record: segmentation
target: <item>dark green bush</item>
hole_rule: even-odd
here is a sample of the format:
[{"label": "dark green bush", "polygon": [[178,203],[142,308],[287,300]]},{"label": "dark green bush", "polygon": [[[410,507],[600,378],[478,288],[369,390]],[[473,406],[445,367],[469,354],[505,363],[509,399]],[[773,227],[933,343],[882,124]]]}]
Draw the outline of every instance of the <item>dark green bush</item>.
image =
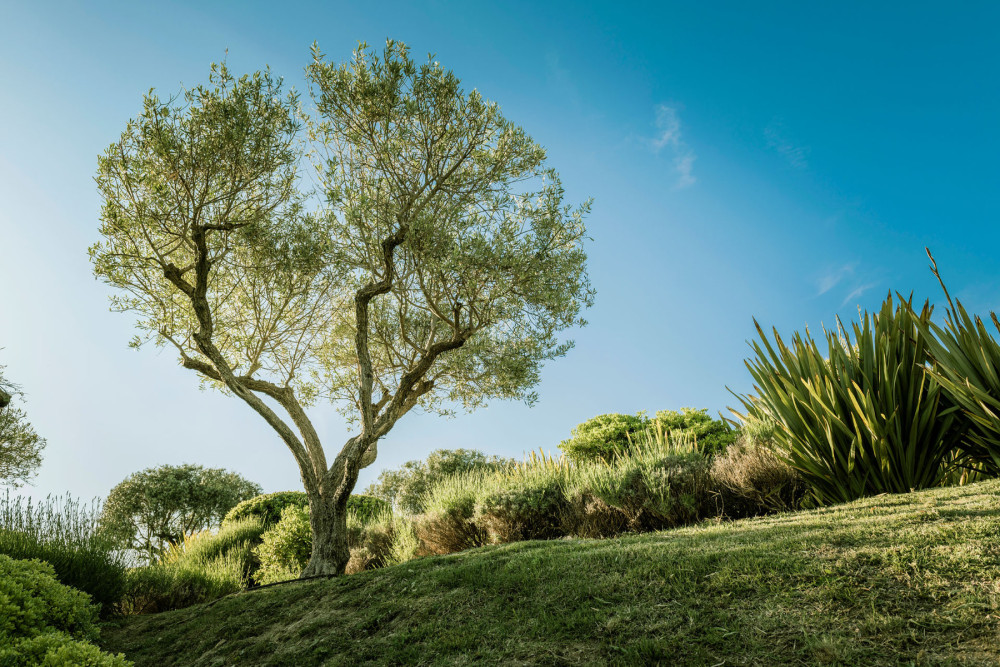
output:
[{"label": "dark green bush", "polygon": [[87,507],[68,496],[64,499],[50,496],[40,503],[21,497],[14,497],[8,492],[0,501],[0,553],[16,559],[40,559],[52,565],[58,580],[64,584],[88,593],[104,614],[110,613],[124,591],[126,575],[125,555],[97,531],[101,508],[96,502]]},{"label": "dark green bush", "polygon": [[0,554],[0,665],[14,665],[18,666],[91,664],[101,666],[123,667],[132,664],[120,656],[105,654],[90,643],[98,639],[97,619],[99,610],[91,602],[88,595],[58,582],[51,564],[35,560],[17,560]]},{"label": "dark green bush", "polygon": [[646,416],[611,413],[597,416],[576,426],[571,433],[572,437],[560,443],[559,447],[570,461],[578,463],[597,460],[611,461],[617,456],[623,455],[629,451],[633,436],[649,427],[650,421]]},{"label": "dark green bush", "polygon": [[365,523],[369,522],[386,513],[391,513],[391,507],[390,503],[383,499],[374,496],[361,494],[356,494],[349,497],[348,502],[348,511],[354,514],[359,522]]}]

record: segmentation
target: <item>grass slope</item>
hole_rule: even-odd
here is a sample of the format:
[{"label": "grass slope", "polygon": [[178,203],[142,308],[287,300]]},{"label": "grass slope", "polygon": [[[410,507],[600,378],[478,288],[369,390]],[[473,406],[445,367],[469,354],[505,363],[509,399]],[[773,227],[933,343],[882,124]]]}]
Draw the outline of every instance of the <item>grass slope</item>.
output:
[{"label": "grass slope", "polygon": [[337,579],[295,583],[231,596],[210,604],[157,615],[127,618],[103,628],[104,649],[124,652],[139,665],[217,665],[502,664],[844,665],[986,665],[1000,662],[1000,481],[964,487],[874,498],[825,509],[606,540],[568,540],[525,542],[418,560],[398,566]]}]

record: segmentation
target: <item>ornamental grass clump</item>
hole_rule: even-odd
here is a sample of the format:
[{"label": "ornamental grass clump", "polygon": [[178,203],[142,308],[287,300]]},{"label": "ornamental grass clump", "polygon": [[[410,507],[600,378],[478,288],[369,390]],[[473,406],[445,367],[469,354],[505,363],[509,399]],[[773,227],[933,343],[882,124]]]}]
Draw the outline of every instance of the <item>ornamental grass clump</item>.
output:
[{"label": "ornamental grass clump", "polygon": [[[967,468],[971,468],[974,474],[1000,475],[1000,345],[980,316],[970,316],[960,301],[953,301],[938,271],[937,264],[928,249],[932,272],[939,281],[949,304],[944,327],[932,322],[920,322],[921,330],[935,363],[930,373],[943,388],[948,398],[962,409],[969,422],[967,437],[960,445]],[[991,311],[990,319],[994,329],[1000,333],[1000,319]]]},{"label": "ornamental grass clump", "polygon": [[816,501],[833,504],[883,492],[898,493],[940,485],[947,478],[949,457],[964,439],[965,421],[934,375],[924,372],[930,362],[927,331],[933,309],[926,303],[919,313],[912,308],[912,298],[895,303],[890,293],[877,314],[864,313],[861,324],[852,324],[853,338],[838,321],[838,331],[824,331],[825,352],[809,334],[795,334],[789,347],[774,330],[774,344],[755,321],[761,341],[751,343],[757,359],[745,362],[754,379],[756,395],[739,397],[750,416],[770,416],[779,426],[775,433],[782,456],[802,475]]},{"label": "ornamental grass clump", "polygon": [[485,531],[474,521],[476,502],[481,491],[490,480],[492,474],[479,470],[474,470],[442,479],[431,488],[424,502],[425,512],[413,518],[414,526],[420,545],[419,555],[446,554],[488,544],[488,538]]},{"label": "ornamental grass clump", "polygon": [[689,436],[672,438],[648,438],[628,456],[619,456],[611,463],[580,466],[566,490],[570,514],[570,533],[584,537],[605,537],[628,531],[642,531],[659,530],[695,522],[703,517],[708,507],[710,462],[698,451],[695,437]]},{"label": "ornamental grass clump", "polygon": [[102,506],[96,501],[86,506],[68,495],[64,498],[49,495],[43,502],[11,495],[9,491],[0,500],[0,553],[18,559],[38,559],[51,564],[60,582],[88,593],[106,615],[116,605],[125,588],[127,557],[97,530]]},{"label": "ornamental grass clump", "polygon": [[767,441],[760,441],[745,433],[723,453],[712,460],[711,481],[718,516],[734,519],[799,509],[802,503],[806,488],[803,480],[797,471],[780,456]]}]

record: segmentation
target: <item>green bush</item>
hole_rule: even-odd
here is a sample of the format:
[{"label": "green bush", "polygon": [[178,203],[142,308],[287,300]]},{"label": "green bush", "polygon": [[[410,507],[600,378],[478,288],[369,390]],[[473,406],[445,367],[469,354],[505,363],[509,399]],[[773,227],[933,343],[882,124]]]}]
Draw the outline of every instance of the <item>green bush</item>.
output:
[{"label": "green bush", "polygon": [[261,565],[255,577],[259,583],[266,584],[298,577],[308,562],[311,554],[312,538],[308,509],[293,505],[289,505],[282,511],[280,519],[274,526],[265,532],[256,553]]},{"label": "green bush", "polygon": [[358,521],[363,522],[369,522],[386,513],[391,513],[392,509],[390,503],[383,499],[370,495],[356,494],[349,497],[347,506],[349,512],[353,513]]},{"label": "green bush", "polygon": [[652,450],[639,455],[620,459],[610,466],[593,465],[579,470],[567,492],[575,523],[570,530],[583,536],[610,536],[621,530],[643,531],[664,529],[699,521],[707,511],[710,487],[710,462],[698,453],[677,454]]},{"label": "green bush", "polygon": [[432,452],[424,461],[415,460],[406,462],[398,469],[385,471],[380,474],[377,482],[372,484],[366,489],[366,493],[380,498],[391,504],[396,510],[409,514],[419,514],[425,512],[425,501],[430,488],[442,480],[458,474],[475,471],[487,472],[504,468],[514,464],[513,460],[495,456],[488,456],[476,450],[464,449],[446,450],[442,449]]},{"label": "green bush", "polygon": [[90,643],[98,639],[97,619],[99,610],[91,602],[88,595],[58,582],[51,564],[35,560],[17,560],[0,554],[0,665],[32,666],[43,665],[71,665],[90,664],[115,667],[131,665],[123,656],[113,656],[103,653]]},{"label": "green bush", "polygon": [[89,506],[83,505],[67,495],[65,499],[51,496],[38,503],[23,497],[12,497],[8,491],[0,501],[0,553],[16,559],[40,559],[52,565],[59,581],[89,594],[105,614],[110,613],[124,592],[127,568],[124,554],[98,531],[98,521],[102,510],[96,501]]},{"label": "green bush", "polygon": [[964,439],[967,423],[934,378],[925,372],[929,358],[927,329],[933,311],[927,303],[918,315],[907,300],[895,306],[890,294],[878,314],[864,314],[861,324],[853,324],[853,340],[846,331],[824,331],[826,351],[822,353],[810,334],[795,334],[791,348],[776,334],[773,346],[760,326],[756,326],[762,342],[753,342],[756,360],[746,362],[755,383],[756,395],[740,397],[749,414],[768,416],[780,425],[776,433],[781,455],[802,475],[816,501],[833,504],[883,492],[898,493],[940,485],[947,479],[951,455]]},{"label": "green bush", "polygon": [[724,421],[715,419],[708,415],[707,409],[697,409],[684,407],[679,411],[658,411],[654,419],[656,426],[674,437],[691,437],[696,441],[699,451],[706,456],[713,456],[722,452],[737,439],[738,433]]},{"label": "green bush", "polygon": [[479,494],[493,474],[481,470],[473,470],[442,479],[430,489],[425,501],[425,513],[414,517],[414,528],[420,544],[419,555],[452,553],[489,543],[486,533],[474,520],[476,503]]},{"label": "green bush", "polygon": [[277,524],[280,520],[284,509],[290,506],[294,506],[303,509],[308,507],[308,498],[306,493],[302,491],[285,491],[260,495],[241,502],[232,508],[225,516],[223,520],[223,525],[252,517],[256,517],[262,521],[265,530]]},{"label": "green bush", "polygon": [[650,426],[650,420],[643,415],[631,415],[612,413],[597,416],[576,426],[571,433],[571,438],[560,443],[559,447],[570,461],[579,463],[597,460],[611,461],[616,455],[621,455],[629,451],[632,437]]},{"label": "green bush", "polygon": [[555,538],[565,534],[564,526],[566,513],[568,509],[566,495],[563,488],[567,470],[565,466],[537,464],[514,468],[505,474],[494,474],[489,483],[483,486],[477,495],[473,520],[491,543],[504,543],[522,540]]}]

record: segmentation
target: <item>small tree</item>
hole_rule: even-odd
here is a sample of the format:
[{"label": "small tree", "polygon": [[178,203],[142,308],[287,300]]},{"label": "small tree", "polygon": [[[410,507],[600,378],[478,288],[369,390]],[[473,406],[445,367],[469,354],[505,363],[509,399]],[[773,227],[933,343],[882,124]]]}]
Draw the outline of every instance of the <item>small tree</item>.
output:
[{"label": "small tree", "polygon": [[41,463],[41,453],[47,442],[39,436],[27,419],[25,411],[11,405],[16,400],[23,400],[23,394],[19,387],[6,380],[3,373],[4,367],[0,365],[0,482],[13,486],[17,486],[30,480]]},{"label": "small tree", "polygon": [[[317,113],[306,121],[323,201],[307,213],[295,185],[300,156],[296,97],[283,95],[269,72],[234,79],[224,67],[212,69],[211,86],[185,91],[180,104],[146,95],[144,110],[100,160],[97,181],[102,198],[102,241],[91,249],[96,274],[118,289],[113,306],[139,313],[137,345],[147,340],[176,346],[183,366],[247,403],[276,431],[297,461],[309,502],[314,551],[302,576],[343,573],[349,557],[346,530],[347,502],[361,469],[375,461],[378,440],[415,406],[443,413],[480,406],[490,397],[532,401],[542,362],[565,354],[572,344],[557,340],[558,331],[581,322],[579,311],[593,299],[585,271],[583,208],[565,207],[560,180],[545,164],[545,151],[475,91],[464,93],[456,76],[432,61],[417,66],[404,45],[390,41],[381,56],[362,43],[348,64],[328,64],[315,46],[308,72]],[[357,430],[330,462],[305,408],[321,397],[337,404]]]},{"label": "small tree", "polygon": [[150,562],[159,558],[169,547],[180,544],[187,535],[218,526],[228,511],[239,503],[260,494],[261,488],[237,474],[221,469],[207,469],[197,465],[186,464],[179,466],[164,465],[134,473],[113,488],[105,502],[100,522],[102,532],[125,548],[132,548],[144,554]]}]

